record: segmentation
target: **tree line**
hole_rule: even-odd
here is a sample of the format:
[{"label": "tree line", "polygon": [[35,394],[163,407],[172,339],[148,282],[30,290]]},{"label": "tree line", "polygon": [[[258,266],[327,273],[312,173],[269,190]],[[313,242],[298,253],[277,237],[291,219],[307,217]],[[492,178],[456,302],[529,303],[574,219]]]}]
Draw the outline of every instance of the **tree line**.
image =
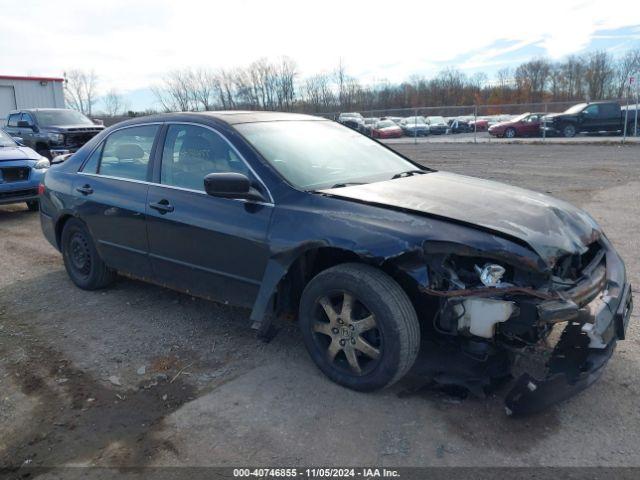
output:
[{"label": "tree line", "polygon": [[[151,88],[162,111],[193,111],[229,109],[273,110],[318,113],[379,110],[426,107],[515,104],[593,100],[624,97],[629,76],[640,73],[640,46],[616,56],[602,49],[579,55],[571,55],[560,61],[552,61],[546,58],[535,58],[516,67],[501,69],[491,80],[485,73],[477,73],[470,76],[454,68],[444,69],[432,78],[415,75],[400,83],[384,81],[371,85],[364,84],[349,73],[344,63],[340,61],[334,70],[302,77],[295,61],[287,56],[273,60],[262,58],[240,68],[215,70],[187,68],[172,71]],[[95,101],[96,75],[74,71],[66,78],[67,103],[74,108],[89,114]],[[120,95],[112,90],[103,100],[107,115],[121,115],[127,108]]]}]

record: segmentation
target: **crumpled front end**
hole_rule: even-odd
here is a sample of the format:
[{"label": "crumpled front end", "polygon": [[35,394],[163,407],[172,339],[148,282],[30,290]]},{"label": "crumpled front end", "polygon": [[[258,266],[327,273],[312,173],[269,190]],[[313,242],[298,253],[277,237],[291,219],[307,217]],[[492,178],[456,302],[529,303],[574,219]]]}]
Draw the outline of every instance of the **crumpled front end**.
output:
[{"label": "crumpled front end", "polygon": [[508,375],[515,380],[505,398],[507,414],[518,415],[532,413],[569,397],[593,383],[600,376],[616,345],[616,340],[623,340],[633,306],[631,288],[627,282],[624,264],[605,236],[600,236],[578,253],[565,255],[555,261],[550,271],[543,272],[508,259],[501,261],[498,255],[485,260],[471,251],[453,251],[429,257],[429,284],[421,290],[438,302],[432,322],[436,335],[449,344],[457,343],[464,357],[474,358],[476,362],[470,370],[475,373],[465,379],[462,373],[457,376],[443,370],[427,368],[435,380],[461,384],[475,391],[490,384],[492,379]]}]

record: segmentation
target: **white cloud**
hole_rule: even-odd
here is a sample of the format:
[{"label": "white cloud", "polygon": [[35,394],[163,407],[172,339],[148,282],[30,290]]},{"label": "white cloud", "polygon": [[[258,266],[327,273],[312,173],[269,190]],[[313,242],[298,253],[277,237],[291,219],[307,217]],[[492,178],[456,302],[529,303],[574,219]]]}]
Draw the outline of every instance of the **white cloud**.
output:
[{"label": "white cloud", "polygon": [[[400,80],[414,73],[432,74],[443,65],[472,51],[478,53],[454,66],[470,69],[492,64],[500,55],[517,50],[521,46],[537,44],[552,58],[558,58],[585,47],[598,30],[611,29],[640,24],[640,11],[634,1],[543,1],[514,3],[516,8],[489,7],[476,1],[441,2],[411,1],[406,2],[329,0],[304,1],[249,0],[223,1],[114,0],[107,2],[89,2],[85,0],[20,2],[13,0],[0,0],[0,62],[4,74],[61,74],[64,70],[73,68],[94,69],[99,76],[102,92],[114,87],[123,91],[146,87],[155,82],[167,71],[188,66],[217,68],[243,65],[259,57],[287,55],[297,60],[303,75],[334,68],[341,56],[351,73],[367,81],[378,79]],[[505,42],[503,48],[491,47],[499,40]]]}]

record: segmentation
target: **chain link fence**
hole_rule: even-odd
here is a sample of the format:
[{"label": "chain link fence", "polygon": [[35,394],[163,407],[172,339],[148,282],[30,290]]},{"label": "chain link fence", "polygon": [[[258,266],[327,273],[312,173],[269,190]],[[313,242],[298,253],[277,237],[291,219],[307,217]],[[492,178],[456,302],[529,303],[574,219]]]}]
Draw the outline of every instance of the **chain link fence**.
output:
[{"label": "chain link fence", "polygon": [[[414,142],[431,141],[426,138],[444,135],[439,141],[489,142],[505,136],[510,140],[516,137],[532,137],[542,141],[563,136],[557,133],[551,134],[546,129],[540,128],[542,117],[556,113],[561,113],[578,103],[574,101],[554,102],[516,104],[498,104],[426,107],[370,110],[357,112],[334,112],[318,115],[344,123],[374,137],[385,139],[398,138],[394,141]],[[563,141],[605,140],[611,142],[640,141],[640,122],[638,104],[629,102],[625,99],[614,99],[622,108],[619,126],[614,128],[611,123],[605,126],[606,130],[595,129],[586,133],[579,133],[573,138],[563,138]],[[505,125],[505,121],[519,124],[512,127],[500,128],[490,128],[496,125]],[[387,121],[391,121],[403,131],[401,135],[396,128],[393,134]],[[389,133],[378,132],[385,129],[389,129]],[[515,123],[520,117],[523,121]],[[429,128],[422,128],[423,123]],[[382,126],[377,130],[376,125]],[[505,134],[505,130],[512,128]]]}]

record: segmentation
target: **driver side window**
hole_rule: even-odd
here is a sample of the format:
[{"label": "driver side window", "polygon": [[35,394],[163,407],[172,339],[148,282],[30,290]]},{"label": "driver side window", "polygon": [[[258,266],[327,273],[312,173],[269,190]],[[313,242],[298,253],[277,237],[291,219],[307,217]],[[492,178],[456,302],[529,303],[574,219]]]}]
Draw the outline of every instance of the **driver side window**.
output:
[{"label": "driver side window", "polygon": [[163,150],[161,170],[161,184],[200,191],[204,191],[204,177],[211,173],[233,172],[240,173],[251,177],[247,167],[221,135],[209,129],[193,125],[170,125],[167,132]]},{"label": "driver side window", "polygon": [[599,106],[597,105],[591,105],[587,107],[586,107],[583,112],[585,116],[593,117],[597,117],[599,114]]}]

